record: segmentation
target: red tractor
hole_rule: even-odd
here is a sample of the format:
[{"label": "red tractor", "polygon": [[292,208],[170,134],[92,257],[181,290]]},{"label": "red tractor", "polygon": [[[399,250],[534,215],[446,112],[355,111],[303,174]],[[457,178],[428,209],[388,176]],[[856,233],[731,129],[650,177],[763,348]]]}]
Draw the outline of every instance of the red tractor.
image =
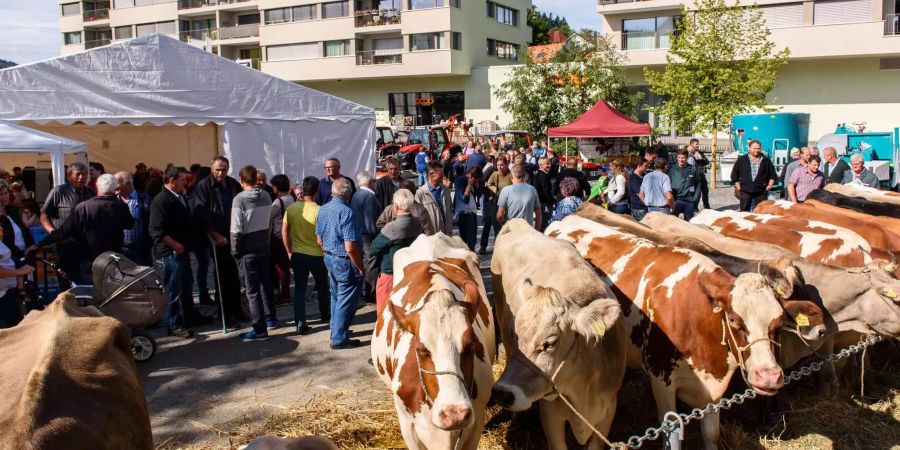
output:
[{"label": "red tractor", "polygon": [[445,125],[437,125],[433,126],[427,126],[415,127],[410,130],[405,146],[400,147],[396,154],[400,160],[402,169],[415,170],[415,156],[423,147],[428,154],[430,159],[435,159],[440,157],[444,150],[450,150],[450,154],[451,158],[462,149],[460,146],[450,142],[448,134],[448,127]]},{"label": "red tractor", "polygon": [[529,148],[532,144],[529,131],[513,130],[500,130],[498,131],[483,133],[481,136],[488,141],[483,143],[483,145],[493,144],[493,148],[502,151],[509,149]]}]

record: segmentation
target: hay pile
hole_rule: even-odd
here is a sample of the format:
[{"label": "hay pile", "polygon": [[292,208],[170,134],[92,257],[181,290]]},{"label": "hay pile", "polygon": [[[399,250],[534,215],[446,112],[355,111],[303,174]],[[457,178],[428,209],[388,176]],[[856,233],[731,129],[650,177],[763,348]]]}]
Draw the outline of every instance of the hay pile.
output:
[{"label": "hay pile", "polygon": [[[843,388],[833,395],[819,395],[819,384],[812,380],[789,386],[780,395],[778,409],[785,414],[776,425],[761,425],[761,400],[750,401],[722,414],[721,449],[760,449],[783,450],[818,449],[881,449],[900,448],[900,368],[893,360],[866,369],[866,397],[859,398],[858,383],[855,393]],[[379,383],[360,391],[325,391],[305,403],[269,419],[264,425],[249,427],[238,427],[227,435],[234,449],[261,435],[269,434],[287,437],[317,435],[329,437],[343,450],[405,448],[389,391]],[[546,446],[537,409],[515,414],[492,406],[487,412],[487,426],[478,448],[523,450],[542,449]],[[614,441],[620,441],[658,424],[649,385],[640,373],[629,371],[619,397],[619,406],[610,437]],[[702,439],[697,423],[687,428],[685,448],[702,448]],[[186,447],[166,442],[160,449],[184,448],[193,450],[222,448],[218,446],[191,445]],[[900,352],[890,347],[879,347],[891,355],[890,360],[900,358]],[[646,443],[643,448],[663,448],[661,441]],[[495,377],[499,377],[503,362],[494,366]]]}]

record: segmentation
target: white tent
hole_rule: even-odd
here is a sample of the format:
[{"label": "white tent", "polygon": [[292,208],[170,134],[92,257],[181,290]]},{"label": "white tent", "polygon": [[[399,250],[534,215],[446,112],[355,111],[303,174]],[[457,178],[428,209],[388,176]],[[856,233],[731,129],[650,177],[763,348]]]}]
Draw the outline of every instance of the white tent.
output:
[{"label": "white tent", "polygon": [[85,143],[54,135],[0,120],[0,153],[46,153],[50,154],[54,185],[65,183],[64,162],[64,155],[87,151]]},{"label": "white tent", "polygon": [[[176,164],[195,162],[208,164],[212,155],[223,154],[232,161],[232,172],[246,163],[269,169],[271,173],[285,173],[295,182],[307,174],[322,175],[325,158],[340,158],[345,174],[374,169],[374,111],[369,108],[253,70],[163,35],[151,35],[45,61],[0,70],[0,119],[25,122],[31,126],[87,141],[91,159],[112,164],[114,169],[128,169],[130,164],[155,158],[159,166],[163,155]],[[188,136],[184,130],[208,129],[207,137]],[[116,140],[105,134],[128,129],[127,137]],[[172,130],[168,139],[162,137],[165,126]],[[182,133],[178,139],[172,139],[173,133]]]}]

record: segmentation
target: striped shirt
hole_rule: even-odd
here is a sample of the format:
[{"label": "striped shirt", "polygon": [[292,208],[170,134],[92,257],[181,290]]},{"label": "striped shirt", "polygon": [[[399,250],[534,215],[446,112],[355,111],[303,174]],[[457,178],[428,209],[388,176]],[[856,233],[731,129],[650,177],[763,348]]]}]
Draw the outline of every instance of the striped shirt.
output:
[{"label": "striped shirt", "polygon": [[804,202],[809,193],[817,189],[824,187],[825,183],[824,175],[821,171],[817,171],[815,174],[811,174],[804,168],[800,168],[792,173],[788,183],[795,185],[795,191],[798,202]]},{"label": "striped shirt", "polygon": [[348,241],[356,241],[362,246],[362,235],[360,224],[355,218],[348,201],[338,198],[332,198],[329,202],[322,206],[317,217],[316,230],[316,235],[321,237],[323,250],[326,255],[341,257],[348,257],[344,244]]}]

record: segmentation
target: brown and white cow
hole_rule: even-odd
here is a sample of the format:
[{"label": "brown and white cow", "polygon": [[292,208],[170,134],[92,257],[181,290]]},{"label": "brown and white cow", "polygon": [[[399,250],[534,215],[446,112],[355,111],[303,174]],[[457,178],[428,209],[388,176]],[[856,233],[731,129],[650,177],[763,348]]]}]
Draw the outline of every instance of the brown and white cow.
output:
[{"label": "brown and white cow", "polygon": [[[581,255],[589,261],[612,288],[620,302],[629,338],[627,361],[630,366],[641,368],[649,375],[659,415],[675,410],[677,398],[692,407],[702,407],[723,397],[734,371],[740,370],[750,386],[762,395],[773,395],[783,384],[783,373],[771,346],[784,321],[783,310],[763,276],[753,273],[733,277],[707,257],[691,250],[659,245],[578,216],[573,215],[551,224],[546,231],[547,235],[572,242]],[[719,427],[718,414],[709,414],[703,420],[702,429],[706,448],[717,448]],[[672,435],[669,445],[678,446],[677,436]]]},{"label": "brown and white cow", "polygon": [[855,219],[842,214],[835,214],[820,210],[815,207],[783,200],[774,201],[768,200],[758,204],[754,211],[755,213],[789,217],[829,224],[855,232],[864,239],[873,247],[895,252],[900,250],[900,234],[871,221]]},{"label": "brown and white cow", "polygon": [[887,203],[900,206],[900,193],[890,191],[886,191],[854,183],[844,184],[831,183],[826,185],[824,189],[830,192],[841,194],[853,197],[861,197],[867,200],[882,203]]},{"label": "brown and white cow", "polygon": [[[850,268],[866,267],[873,263],[872,247],[858,235],[850,231],[819,222],[812,224],[808,227],[799,229],[773,225],[770,221],[785,221],[790,218],[775,216],[764,217],[750,213],[706,209],[692,218],[691,223],[710,227],[722,235],[752,241],[774,244],[810,260],[839,267]],[[792,227],[799,226],[795,220]],[[894,266],[891,271],[896,270]]]},{"label": "brown and white cow", "polygon": [[[779,246],[733,238],[720,235],[708,227],[689,224],[676,217],[657,213],[650,213],[640,222],[656,230],[695,238],[722,252],[742,258],[791,258],[794,266],[798,268],[806,285],[805,292],[813,301],[820,302],[826,309],[826,324],[837,329],[838,333],[853,332],[900,337],[900,282],[879,270],[867,268],[844,269],[826,265],[799,257]],[[810,353],[801,342],[792,356],[782,360],[784,367],[788,367]],[[782,350],[788,350],[784,344]]]},{"label": "brown and white cow", "polygon": [[516,219],[506,224],[497,237],[491,264],[495,305],[508,362],[493,391],[495,400],[502,406],[515,411],[525,410],[539,400],[542,425],[550,449],[565,449],[565,427],[568,422],[577,441],[584,445],[590,440],[590,448],[599,448],[602,444],[559,396],[563,396],[601,433],[607,434],[616,410],[618,393],[625,370],[625,333],[620,319],[621,309],[615,295],[570,243],[546,237],[522,220]]},{"label": "brown and white cow", "polygon": [[814,199],[807,199],[804,203],[805,206],[814,208],[830,214],[838,214],[858,221],[862,221],[880,226],[887,230],[896,234],[900,234],[900,219],[884,216],[859,212],[854,210],[833,205]]},{"label": "brown and white cow", "polygon": [[480,274],[478,257],[460,239],[439,233],[433,236],[419,236],[410,247],[398,251],[394,257],[394,284],[389,303],[378,317],[372,338],[372,359],[379,377],[392,391],[403,437],[409,449],[476,449],[484,427],[485,411],[493,382],[491,365],[496,355],[493,315]]}]

